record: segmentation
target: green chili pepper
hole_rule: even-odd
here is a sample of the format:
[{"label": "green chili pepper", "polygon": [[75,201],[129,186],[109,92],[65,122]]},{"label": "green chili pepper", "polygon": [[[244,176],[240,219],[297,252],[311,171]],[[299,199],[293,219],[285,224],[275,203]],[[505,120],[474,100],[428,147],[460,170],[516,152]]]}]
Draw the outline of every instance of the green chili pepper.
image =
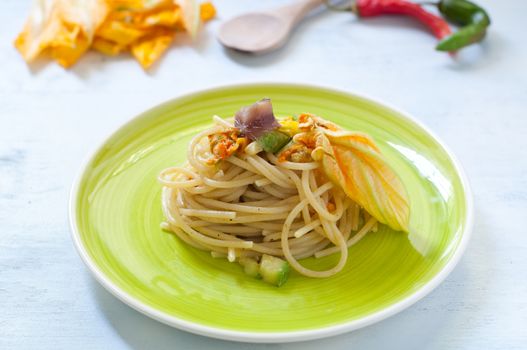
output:
[{"label": "green chili pepper", "polygon": [[455,33],[440,41],[435,48],[440,51],[454,51],[469,45],[480,41],[485,37],[487,27],[491,24],[490,18],[484,9],[477,5],[467,0],[441,0],[437,5],[440,12],[446,19],[463,27]]}]

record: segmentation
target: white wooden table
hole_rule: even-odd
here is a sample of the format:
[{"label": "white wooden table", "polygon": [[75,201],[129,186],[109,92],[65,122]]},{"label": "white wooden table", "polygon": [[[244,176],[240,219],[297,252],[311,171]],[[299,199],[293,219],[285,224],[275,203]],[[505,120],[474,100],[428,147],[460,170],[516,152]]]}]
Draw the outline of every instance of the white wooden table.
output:
[{"label": "white wooden table", "polygon": [[[224,51],[213,37],[220,20],[210,23],[196,44],[175,47],[147,74],[130,58],[108,59],[92,53],[68,72],[52,64],[28,68],[11,45],[25,19],[29,5],[27,0],[1,0],[0,5],[0,349],[14,349],[266,349],[527,349],[527,94],[527,51],[525,21],[527,2],[512,0],[482,1],[492,15],[493,24],[485,44],[464,50],[457,61],[433,50],[434,39],[417,24],[396,17],[357,22],[351,14],[323,13],[302,24],[287,47],[266,57],[251,57]],[[475,233],[464,258],[443,284],[423,300],[395,317],[358,331],[333,338],[296,344],[258,345],[231,343],[188,334],[153,321],[128,307],[102,289],[89,274],[72,246],[67,217],[67,202],[70,185],[82,160],[105,135],[143,110],[182,93],[223,84],[263,81],[306,82],[369,94],[408,111],[434,130],[458,155],[472,183],[475,200]],[[216,0],[220,19],[263,6],[279,5],[279,0],[258,1]]]}]

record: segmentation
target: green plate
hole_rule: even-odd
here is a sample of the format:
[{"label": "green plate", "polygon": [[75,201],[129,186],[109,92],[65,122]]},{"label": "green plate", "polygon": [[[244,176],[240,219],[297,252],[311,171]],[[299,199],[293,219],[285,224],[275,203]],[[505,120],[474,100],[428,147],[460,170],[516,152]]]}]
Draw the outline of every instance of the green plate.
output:
[{"label": "green plate", "polygon": [[[126,124],[107,139],[82,169],[71,195],[70,216],[74,240],[82,258],[99,282],[120,299],[136,309],[162,322],[194,333],[231,340],[258,342],[280,342],[313,339],[353,330],[378,321],[404,309],[428,293],[444,279],[458,261],[468,241],[472,223],[472,200],[467,182],[457,161],[441,142],[416,121],[399,111],[358,95],[305,85],[257,84],[218,88],[180,97],[149,110]],[[411,199],[411,231],[409,235],[381,227],[378,232],[369,234],[349,250],[349,259],[343,271],[328,279],[311,279],[293,272],[287,284],[277,288],[245,276],[239,265],[211,257],[209,253],[196,250],[161,229],[159,225],[163,218],[160,201],[160,186],[155,178],[163,168],[184,163],[187,143],[194,134],[210,125],[213,114],[228,118],[242,106],[250,104],[263,97],[271,97],[277,116],[310,112],[335,122],[347,129],[363,131],[372,136],[404,182]],[[325,268],[335,263],[338,255],[320,259],[308,258],[302,262],[310,267]]]}]

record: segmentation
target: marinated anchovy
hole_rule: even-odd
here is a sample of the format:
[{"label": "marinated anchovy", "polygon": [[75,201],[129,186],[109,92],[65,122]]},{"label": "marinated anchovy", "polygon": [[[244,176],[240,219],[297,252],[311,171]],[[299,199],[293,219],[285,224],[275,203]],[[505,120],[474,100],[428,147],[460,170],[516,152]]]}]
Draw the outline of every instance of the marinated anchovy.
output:
[{"label": "marinated anchovy", "polygon": [[265,133],[280,127],[280,125],[274,115],[271,100],[267,98],[265,98],[249,106],[243,107],[235,114],[235,127],[239,129],[242,134],[253,140],[257,139]]}]

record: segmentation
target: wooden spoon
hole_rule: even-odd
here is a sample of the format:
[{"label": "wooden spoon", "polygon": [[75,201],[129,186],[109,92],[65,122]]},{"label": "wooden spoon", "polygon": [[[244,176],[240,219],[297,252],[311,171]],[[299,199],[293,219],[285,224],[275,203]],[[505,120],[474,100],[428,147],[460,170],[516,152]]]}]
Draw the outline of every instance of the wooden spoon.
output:
[{"label": "wooden spoon", "polygon": [[234,18],[224,23],[221,27],[218,34],[218,40],[225,46],[229,48],[249,53],[258,54],[267,53],[280,47],[285,43],[296,24],[312,10],[324,3],[324,0],[301,0],[299,2],[272,10],[245,14]]}]

